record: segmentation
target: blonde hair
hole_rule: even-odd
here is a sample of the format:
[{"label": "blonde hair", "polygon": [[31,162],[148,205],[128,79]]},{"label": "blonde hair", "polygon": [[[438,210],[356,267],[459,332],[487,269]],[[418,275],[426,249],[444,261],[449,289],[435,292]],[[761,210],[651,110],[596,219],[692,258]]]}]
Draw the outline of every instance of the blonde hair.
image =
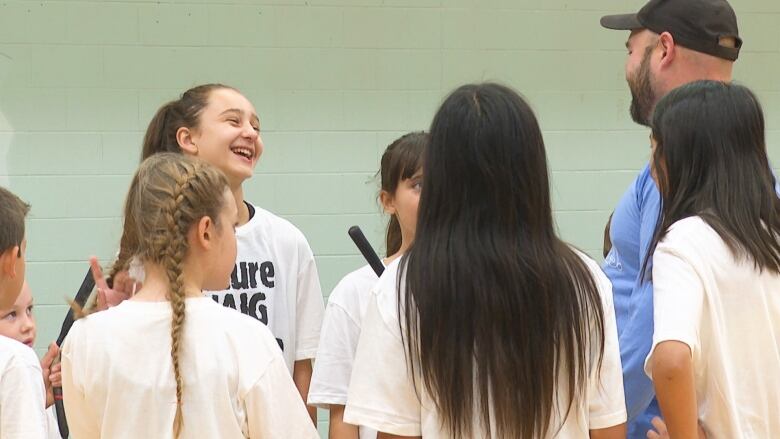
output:
[{"label": "blonde hair", "polygon": [[199,222],[202,217],[209,217],[218,225],[220,211],[224,206],[224,194],[229,185],[221,171],[203,161],[174,153],[159,153],[145,160],[140,166],[132,181],[125,204],[122,252],[114,268],[120,263],[123,253],[125,258],[121,264],[125,264],[134,256],[139,258],[142,262],[160,265],[166,272],[170,287],[169,298],[172,309],[171,342],[171,355],[176,385],[177,408],[173,426],[174,436],[178,437],[183,424],[182,407],[182,395],[183,383],[179,364],[180,344],[185,317],[185,307],[182,266],[188,251],[187,233],[191,227]]}]

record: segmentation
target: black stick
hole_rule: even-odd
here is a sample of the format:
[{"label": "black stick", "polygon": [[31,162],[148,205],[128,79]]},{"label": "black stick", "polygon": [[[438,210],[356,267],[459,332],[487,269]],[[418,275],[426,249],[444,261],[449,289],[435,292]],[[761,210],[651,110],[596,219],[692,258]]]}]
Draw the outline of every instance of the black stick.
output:
[{"label": "black stick", "polygon": [[352,226],[347,232],[363,256],[376,274],[379,276],[384,272],[385,267],[381,260],[370,244],[361,230],[358,226]]},{"label": "black stick", "polygon": [[[52,391],[54,396],[54,401],[57,421],[61,438],[66,439],[69,435],[69,431],[63,403],[62,387],[53,387]],[[95,285],[94,277],[89,269],[75,297],[74,301],[79,307],[84,307]],[[62,325],[60,333],[56,341],[57,345],[61,347],[63,342],[74,322],[74,311],[71,307],[68,311]]]}]

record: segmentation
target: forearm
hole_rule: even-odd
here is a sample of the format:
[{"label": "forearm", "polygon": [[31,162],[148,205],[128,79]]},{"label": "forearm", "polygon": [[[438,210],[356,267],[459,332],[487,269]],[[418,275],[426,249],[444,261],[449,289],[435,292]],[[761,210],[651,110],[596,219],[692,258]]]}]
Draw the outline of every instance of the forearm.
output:
[{"label": "forearm", "polygon": [[330,408],[329,431],[329,439],[359,439],[359,430],[357,426],[343,422],[343,416],[345,408],[345,405],[331,405]]},{"label": "forearm", "polygon": [[667,341],[659,344],[656,348],[651,359],[653,380],[659,405],[671,439],[684,438],[698,438],[698,419],[693,368],[690,349],[686,344],[676,341]]},{"label": "forearm", "polygon": [[[293,380],[305,404],[307,403],[308,394],[313,371],[311,359],[306,359],[297,361],[294,363]],[[315,426],[317,425],[317,411],[316,407],[305,406]]]},{"label": "forearm", "polygon": [[378,439],[422,439],[422,437],[420,436],[412,437],[406,436],[402,436],[394,435],[386,433],[379,432],[377,438]]},{"label": "forearm", "polygon": [[600,429],[590,430],[590,439],[625,439],[627,435],[626,424],[624,423],[619,425],[611,427]]}]

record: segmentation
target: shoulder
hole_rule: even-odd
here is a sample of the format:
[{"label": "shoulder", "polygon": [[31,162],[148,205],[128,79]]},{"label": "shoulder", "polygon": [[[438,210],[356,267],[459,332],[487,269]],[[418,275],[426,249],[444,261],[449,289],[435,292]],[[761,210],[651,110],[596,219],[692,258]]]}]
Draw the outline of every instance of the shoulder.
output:
[{"label": "shoulder", "polygon": [[255,210],[255,214],[250,221],[238,230],[245,229],[248,231],[257,231],[261,230],[271,232],[271,237],[275,239],[300,240],[305,242],[305,238],[302,232],[288,220],[260,207],[253,205]]},{"label": "shoulder", "polygon": [[672,224],[664,237],[659,243],[656,251],[676,253],[681,256],[692,257],[697,254],[701,254],[706,253],[707,258],[715,256],[720,253],[730,254],[724,242],[714,229],[699,216],[692,216],[678,221]]},{"label": "shoulder", "polygon": [[364,295],[368,295],[370,291],[379,280],[376,274],[368,264],[358,269],[349,273],[342,278],[334,288],[329,297],[329,303],[334,303],[343,307],[351,303],[355,303],[360,296]]},{"label": "shoulder", "polygon": [[208,320],[213,328],[223,333],[226,338],[233,339],[240,343],[246,342],[253,345],[257,345],[260,341],[262,347],[266,347],[270,349],[278,349],[277,343],[268,327],[256,319],[231,308],[223,306],[206,297],[196,303],[199,311],[207,321]]},{"label": "shoulder", "polygon": [[40,369],[40,365],[37,357],[33,349],[13,339],[2,336],[0,336],[0,372],[10,367],[16,366],[20,366]]}]

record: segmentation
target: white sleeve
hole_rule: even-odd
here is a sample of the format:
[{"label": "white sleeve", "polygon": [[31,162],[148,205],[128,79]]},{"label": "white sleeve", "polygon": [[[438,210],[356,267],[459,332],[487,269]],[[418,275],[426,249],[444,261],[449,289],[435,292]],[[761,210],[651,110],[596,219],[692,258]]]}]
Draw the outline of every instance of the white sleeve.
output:
[{"label": "white sleeve", "polygon": [[403,436],[421,436],[421,407],[407,363],[403,344],[397,324],[389,324],[383,320],[378,307],[376,296],[373,292],[366,313],[362,320],[362,327],[353,368],[344,418],[345,422],[355,425],[365,426],[378,431]]},{"label": "white sleeve", "polygon": [[42,372],[39,365],[36,369],[37,359],[34,353],[31,349],[29,354],[32,358],[21,358],[21,355],[14,355],[0,377],[0,436],[4,439],[46,439],[48,430],[45,415],[45,390],[43,386]]},{"label": "white sleeve", "polygon": [[645,363],[645,372],[652,378],[652,365],[649,360],[658,344],[665,341],[679,341],[689,346],[694,357],[700,349],[699,330],[704,301],[704,284],[695,269],[688,260],[679,253],[672,245],[660,243],[653,256],[653,269],[652,273],[653,283],[654,323],[653,343]]},{"label": "white sleeve", "polygon": [[309,405],[327,409],[329,404],[346,405],[349,383],[356,349],[361,330],[359,326],[344,308],[332,302],[327,305],[322,330],[307,401]]},{"label": "white sleeve", "polygon": [[287,439],[291,438],[312,439],[319,439],[318,434],[290,375],[286,365],[280,353],[269,365],[266,371],[250,389],[244,398],[245,409],[249,434],[249,438],[270,439]]},{"label": "white sleeve", "polygon": [[63,400],[71,438],[93,438],[100,437],[100,429],[97,416],[91,413],[86,402],[82,375],[85,366],[84,362],[78,360],[83,353],[84,343],[79,343],[80,327],[81,322],[76,321],[65,341],[61,352],[62,376]]},{"label": "white sleeve", "polygon": [[604,322],[604,349],[601,368],[593,367],[591,371],[588,388],[589,429],[599,429],[611,427],[626,422],[627,414],[625,404],[622,369],[613,301],[612,285],[600,270],[596,273],[595,280],[601,296]]},{"label": "white sleeve", "polygon": [[314,358],[316,354],[324,312],[324,302],[314,256],[303,235],[299,244],[299,271],[297,281],[296,328],[296,336],[294,357],[296,361]]}]

